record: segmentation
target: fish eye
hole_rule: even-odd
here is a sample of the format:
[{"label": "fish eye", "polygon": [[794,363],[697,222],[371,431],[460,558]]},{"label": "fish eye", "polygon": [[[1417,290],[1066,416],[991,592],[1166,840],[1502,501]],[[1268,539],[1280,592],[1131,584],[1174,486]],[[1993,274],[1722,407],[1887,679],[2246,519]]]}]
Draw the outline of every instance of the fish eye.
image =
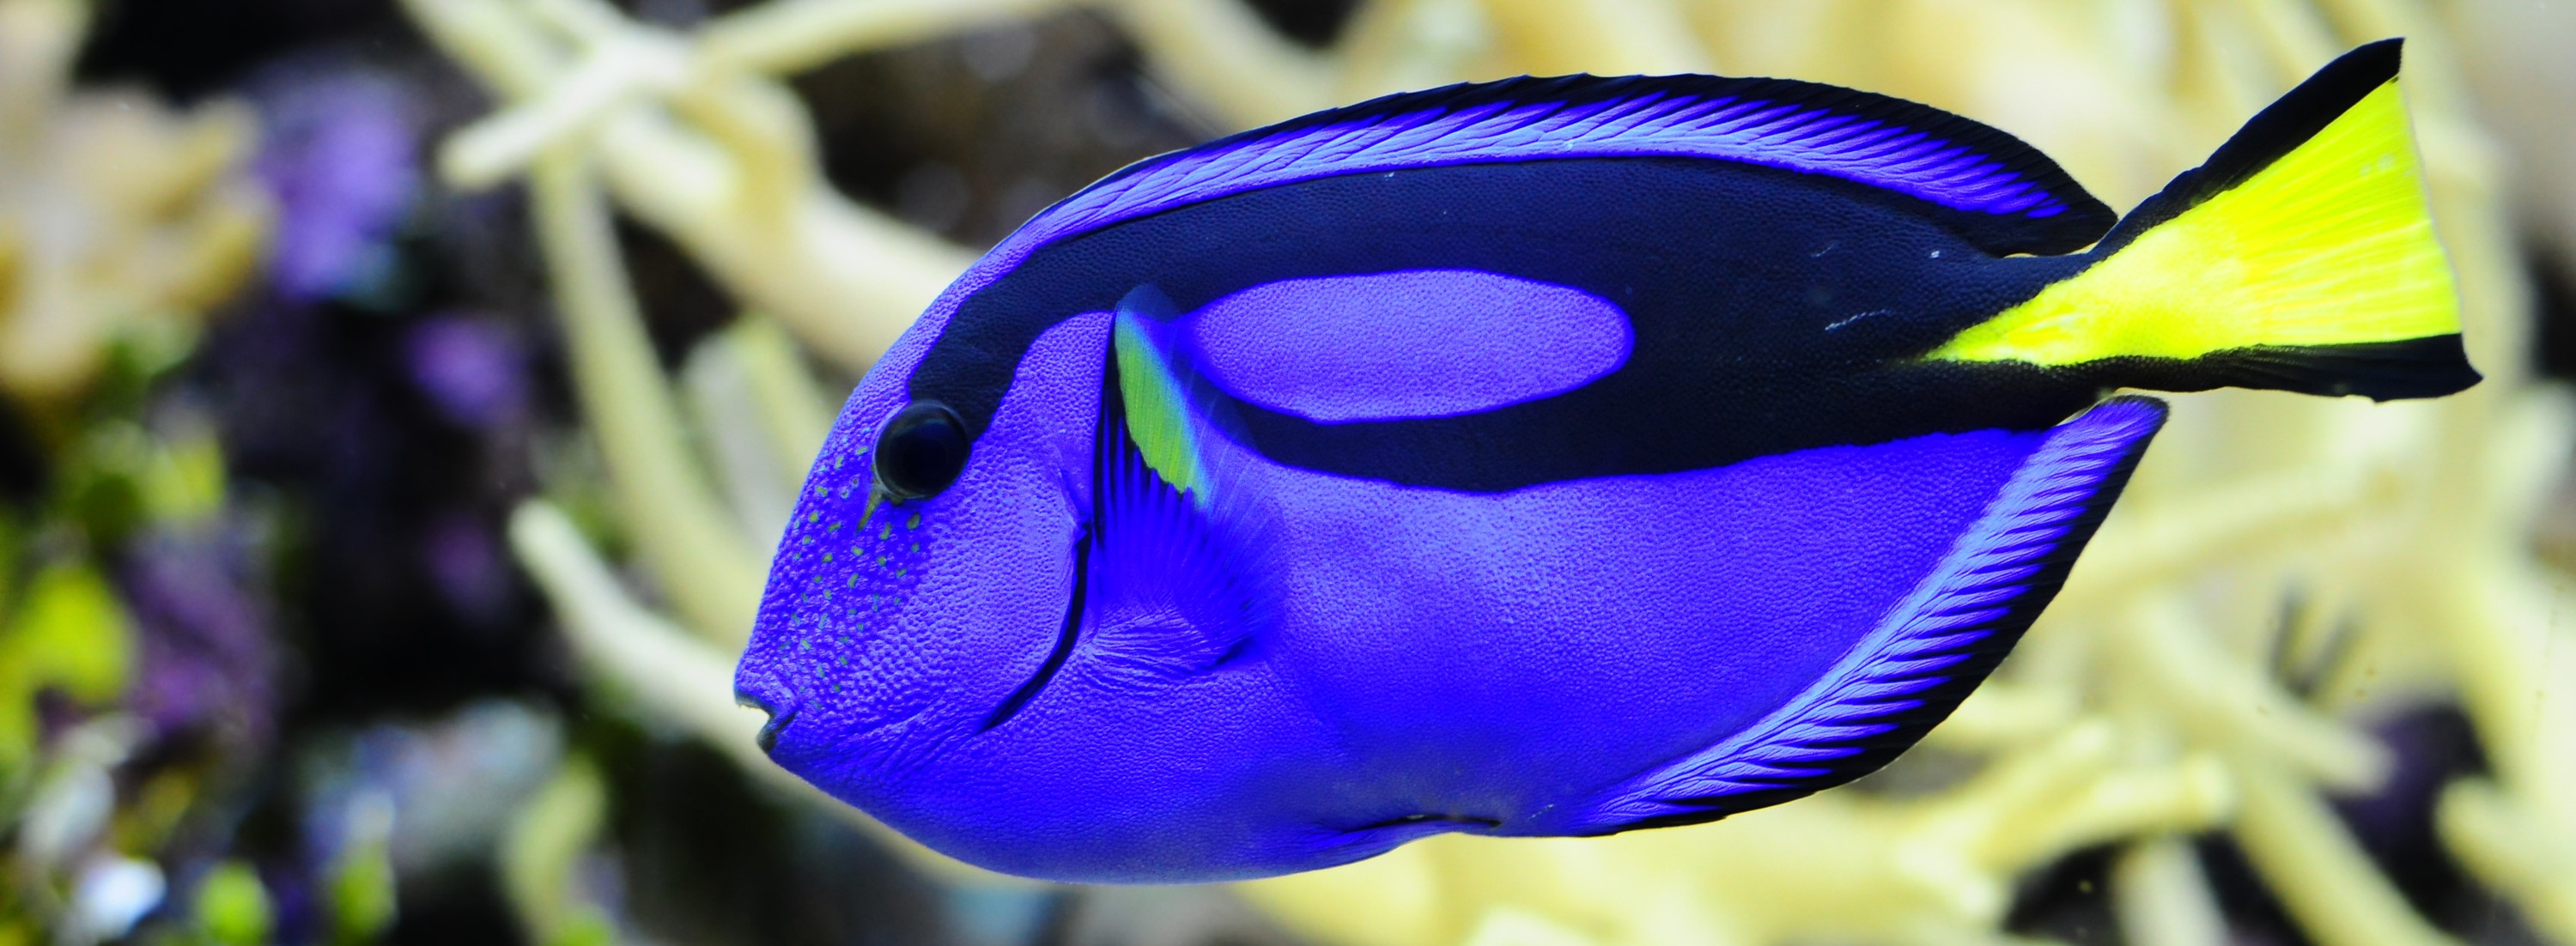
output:
[{"label": "fish eye", "polygon": [[898,501],[929,497],[946,489],[960,475],[970,448],[962,421],[954,411],[935,400],[912,403],[895,414],[879,435],[874,449],[873,474],[881,489]]}]

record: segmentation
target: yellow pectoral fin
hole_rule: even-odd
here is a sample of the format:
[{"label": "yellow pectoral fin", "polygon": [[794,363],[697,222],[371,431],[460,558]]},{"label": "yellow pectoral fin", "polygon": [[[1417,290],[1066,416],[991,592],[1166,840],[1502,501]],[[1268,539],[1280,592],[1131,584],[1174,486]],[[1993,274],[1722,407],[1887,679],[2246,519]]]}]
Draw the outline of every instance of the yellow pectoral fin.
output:
[{"label": "yellow pectoral fin", "polygon": [[1154,344],[1146,317],[1133,309],[1139,298],[1133,294],[1114,315],[1112,342],[1128,432],[1149,467],[1171,486],[1206,502],[1199,428],[1194,424],[1187,393],[1168,356]]}]

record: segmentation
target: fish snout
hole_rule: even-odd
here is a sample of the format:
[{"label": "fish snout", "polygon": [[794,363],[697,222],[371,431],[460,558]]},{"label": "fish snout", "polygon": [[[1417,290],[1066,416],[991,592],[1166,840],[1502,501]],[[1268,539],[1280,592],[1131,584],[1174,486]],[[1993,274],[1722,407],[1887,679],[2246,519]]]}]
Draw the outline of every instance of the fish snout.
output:
[{"label": "fish snout", "polygon": [[755,737],[755,744],[766,754],[773,754],[779,737],[797,716],[798,705],[792,690],[765,676],[746,675],[737,681],[735,700],[737,704],[762,711],[767,717]]}]

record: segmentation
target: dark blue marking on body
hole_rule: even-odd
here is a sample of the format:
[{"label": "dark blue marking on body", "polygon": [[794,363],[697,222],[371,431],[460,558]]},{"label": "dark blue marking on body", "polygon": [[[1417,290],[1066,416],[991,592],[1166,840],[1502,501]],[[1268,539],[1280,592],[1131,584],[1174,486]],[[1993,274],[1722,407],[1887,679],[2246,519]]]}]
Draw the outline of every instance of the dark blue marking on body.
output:
[{"label": "dark blue marking on body", "polygon": [[[1468,165],[1328,178],[1205,201],[1052,244],[969,295],[906,382],[912,399],[944,401],[974,430],[998,400],[1030,339],[1068,314],[1111,308],[1136,285],[1156,284],[1183,313],[1252,287],[1284,280],[1421,270],[1475,270],[1587,292],[1626,311],[1635,341],[1618,369],[1571,391],[1467,415],[1327,424],[1245,403],[1230,405],[1250,446],[1279,463],[1349,476],[1484,493],[1579,478],[1701,469],[1791,450],[1990,428],[2042,430],[2093,401],[2100,382],[2084,372],[1997,364],[1921,363],[1916,356],[2087,264],[2085,257],[1993,257],[1882,191],[1834,178],[1730,163],[1654,157]],[[1282,347],[1276,357],[1296,362],[1309,353]]]}]

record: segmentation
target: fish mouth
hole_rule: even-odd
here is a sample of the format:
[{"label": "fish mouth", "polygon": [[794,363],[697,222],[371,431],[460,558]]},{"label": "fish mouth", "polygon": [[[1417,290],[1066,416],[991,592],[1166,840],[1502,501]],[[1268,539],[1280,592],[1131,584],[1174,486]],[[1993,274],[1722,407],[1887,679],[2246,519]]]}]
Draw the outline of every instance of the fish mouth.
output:
[{"label": "fish mouth", "polygon": [[1077,640],[1085,605],[1092,529],[1087,525],[1075,539],[1075,564],[1072,591],[1058,637],[1050,654],[1035,674],[995,708],[979,728],[978,733],[989,732],[1011,719],[1054,679],[1068,659]]},{"label": "fish mouth", "polygon": [[766,719],[754,738],[755,745],[766,755],[774,755],[775,745],[780,734],[797,716],[797,707],[790,706],[782,712],[771,699],[744,687],[737,686],[735,701],[739,705],[759,710],[766,715]]}]

